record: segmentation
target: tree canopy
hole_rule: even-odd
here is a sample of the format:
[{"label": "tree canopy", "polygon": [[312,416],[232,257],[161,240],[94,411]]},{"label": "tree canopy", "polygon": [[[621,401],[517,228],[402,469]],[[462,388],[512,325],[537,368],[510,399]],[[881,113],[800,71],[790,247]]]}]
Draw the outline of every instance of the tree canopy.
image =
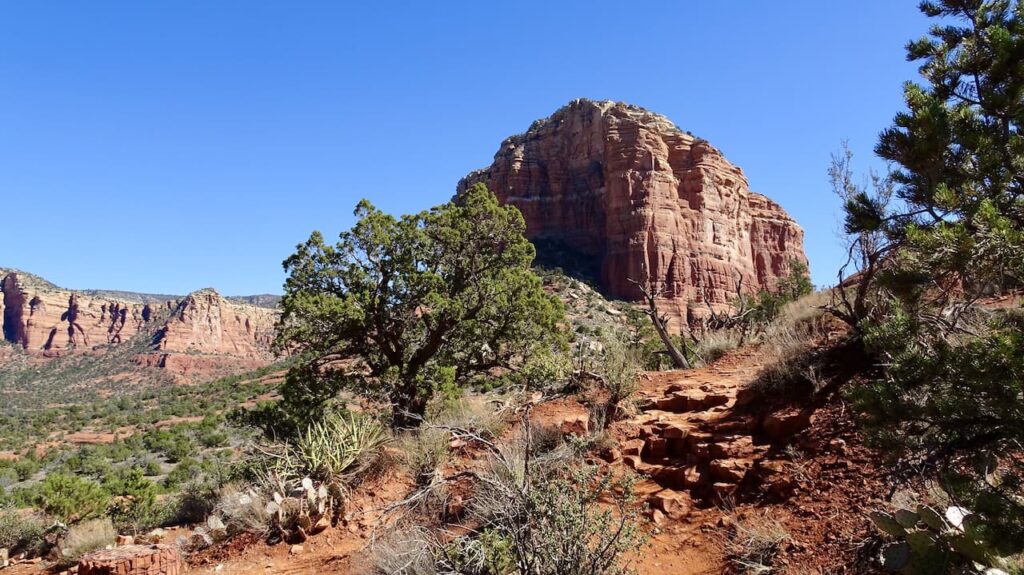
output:
[{"label": "tree canopy", "polygon": [[[395,425],[414,425],[436,391],[465,383],[494,369],[518,369],[533,359],[564,345],[564,309],[558,299],[543,290],[540,279],[529,269],[536,252],[524,235],[525,223],[517,208],[499,205],[495,197],[480,183],[446,203],[421,213],[394,218],[363,200],[356,208],[357,223],[330,246],[317,231],[284,262],[287,278],[277,345],[303,353],[307,359],[289,373],[284,400],[307,406],[321,405],[344,387],[385,398],[391,405]],[[344,360],[356,362],[344,367]]]},{"label": "tree canopy", "polygon": [[902,463],[900,469],[937,476],[953,499],[976,513],[976,532],[999,555],[1024,550],[1024,470],[1019,455],[1024,436],[1024,383],[1022,321],[1020,310],[976,306],[980,298],[1004,293],[1024,281],[1024,54],[1024,9],[1018,0],[945,0],[920,3],[923,13],[938,20],[927,36],[907,44],[908,60],[921,62],[922,83],[905,85],[906,108],[880,136],[875,153],[891,164],[890,175],[873,178],[873,193],[850,183],[849,154],[835,159],[830,175],[846,206],[845,230],[853,237],[850,254],[861,273],[836,289],[840,301],[836,315],[854,324],[869,353],[876,359],[883,377],[849,390],[856,407],[862,412],[871,439]]}]

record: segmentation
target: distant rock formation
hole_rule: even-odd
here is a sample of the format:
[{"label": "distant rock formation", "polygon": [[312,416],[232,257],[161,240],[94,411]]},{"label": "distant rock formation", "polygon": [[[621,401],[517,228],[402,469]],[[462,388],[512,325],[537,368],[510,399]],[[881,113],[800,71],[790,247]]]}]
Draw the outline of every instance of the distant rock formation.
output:
[{"label": "distant rock formation", "polygon": [[791,259],[806,263],[802,230],[780,206],[763,195],[751,192],[743,172],[706,141],[679,130],[668,118],[625,103],[578,99],[546,118],[534,122],[527,132],[504,140],[490,167],[470,173],[457,184],[460,192],[481,181],[503,202],[515,205],[525,216],[528,236],[542,249],[546,245],[562,245],[578,257],[598,261],[600,286],[610,296],[636,300],[641,295],[630,279],[643,280],[645,272],[662,291],[664,311],[691,321],[707,313],[707,302],[717,307],[727,306],[735,297],[738,281],[747,292],[773,288],[777,280],[788,273]]},{"label": "distant rock formation", "polygon": [[208,288],[192,293],[181,300],[154,338],[154,349],[167,352],[214,354],[259,358],[267,355],[274,338],[274,325],[279,314],[274,310],[249,305],[235,304],[220,296],[215,290]]},{"label": "distant rock formation", "polygon": [[148,305],[112,300],[90,298],[71,291],[50,289],[31,281],[23,281],[16,271],[5,275],[0,283],[4,339],[31,351],[50,352],[108,344],[117,344],[139,332],[152,316],[152,308]]},{"label": "distant rock formation", "polygon": [[[30,274],[10,270],[0,279],[0,315],[3,339],[36,356],[50,357],[133,341],[138,350],[128,368],[147,367],[162,368],[179,375],[210,373],[259,367],[271,363],[274,357],[270,350],[279,310],[229,301],[212,289],[203,289],[182,298],[156,303],[139,303],[153,299],[137,297],[128,292],[81,292],[61,289]],[[112,298],[110,294],[122,294],[125,299]]]}]

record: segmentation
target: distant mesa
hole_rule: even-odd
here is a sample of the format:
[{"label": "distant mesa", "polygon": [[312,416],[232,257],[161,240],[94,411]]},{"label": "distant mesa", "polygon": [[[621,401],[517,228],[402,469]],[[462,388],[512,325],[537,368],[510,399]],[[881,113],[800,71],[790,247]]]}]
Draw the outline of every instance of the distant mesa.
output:
[{"label": "distant mesa", "polygon": [[515,205],[525,216],[528,237],[537,245],[539,261],[573,271],[590,271],[608,296],[637,300],[640,294],[629,278],[642,280],[646,272],[662,292],[664,310],[678,318],[695,319],[707,313],[707,302],[721,308],[734,299],[739,281],[746,292],[773,288],[777,280],[788,273],[791,259],[806,263],[802,229],[776,202],[750,190],[745,175],[708,142],[685,132],[665,117],[626,103],[578,99],[530,126],[528,131],[503,141],[490,166],[469,174],[457,184],[459,193],[481,181],[505,203]]},{"label": "distant mesa", "polygon": [[[277,302],[274,296],[244,296],[230,301],[209,287],[183,297],[168,296],[162,301],[149,294],[100,290],[82,291],[62,289],[34,275],[14,270],[3,270],[0,282],[0,316],[4,340],[36,356],[51,357],[108,346],[130,343],[138,347],[134,362],[138,366],[168,368],[182,375],[198,369],[235,367],[249,369],[271,363],[275,359],[270,349],[274,336],[274,328],[279,312],[275,307],[264,307]],[[244,303],[250,297],[263,305]]]}]

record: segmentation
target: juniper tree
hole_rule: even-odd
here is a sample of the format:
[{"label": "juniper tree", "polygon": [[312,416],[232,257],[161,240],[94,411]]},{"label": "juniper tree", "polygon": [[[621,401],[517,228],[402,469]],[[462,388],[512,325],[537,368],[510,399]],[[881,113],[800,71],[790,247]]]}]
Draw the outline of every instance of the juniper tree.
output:
[{"label": "juniper tree", "polygon": [[462,385],[494,369],[516,369],[536,358],[564,348],[564,310],[558,299],[547,293],[530,267],[536,251],[524,235],[525,221],[515,206],[500,206],[495,197],[481,184],[430,210],[397,218],[380,211],[364,199],[354,211],[359,221],[332,246],[317,231],[284,262],[287,277],[277,346],[302,353],[305,360],[290,371],[283,393],[287,404],[296,410],[316,410],[343,388],[350,388],[390,402],[395,426],[415,426],[436,391]]}]

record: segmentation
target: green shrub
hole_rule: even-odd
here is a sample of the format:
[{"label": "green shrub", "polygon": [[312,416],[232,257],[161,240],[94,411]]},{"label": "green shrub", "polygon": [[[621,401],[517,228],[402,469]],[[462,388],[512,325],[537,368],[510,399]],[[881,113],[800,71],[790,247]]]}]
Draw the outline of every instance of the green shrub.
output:
[{"label": "green shrub", "polygon": [[144,469],[144,474],[149,477],[159,476],[162,472],[161,465],[156,461],[151,459],[146,462]]},{"label": "green shrub", "polygon": [[9,549],[12,553],[23,552],[29,552],[38,548],[41,542],[41,537],[45,528],[43,523],[37,516],[26,516],[13,509],[0,509],[0,548]]},{"label": "green shrub", "polygon": [[109,509],[109,514],[115,525],[120,530],[135,533],[148,530],[161,525],[167,520],[167,510],[165,506],[158,505],[157,500],[159,489],[157,485],[145,478],[140,468],[133,468],[120,483],[119,488],[113,492],[115,498]]},{"label": "green shrub", "polygon": [[36,497],[36,505],[45,512],[69,524],[97,517],[106,512],[110,502],[110,495],[99,484],[87,479],[61,473],[54,473],[47,476],[39,487]]},{"label": "green shrub", "polygon": [[641,361],[638,350],[625,346],[616,339],[609,338],[602,341],[603,345],[603,351],[600,355],[596,369],[600,384],[606,396],[602,419],[605,424],[615,421],[622,414],[629,411],[629,402],[637,390],[637,378],[641,370]]}]

